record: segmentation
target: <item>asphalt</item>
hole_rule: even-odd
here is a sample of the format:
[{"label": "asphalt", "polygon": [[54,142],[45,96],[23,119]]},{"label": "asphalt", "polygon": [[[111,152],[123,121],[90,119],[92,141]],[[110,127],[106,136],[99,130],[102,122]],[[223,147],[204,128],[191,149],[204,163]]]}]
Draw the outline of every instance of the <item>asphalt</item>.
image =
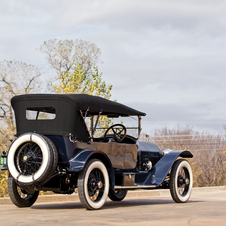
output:
[{"label": "asphalt", "polygon": [[[160,189],[162,190],[153,189],[155,190],[138,190],[128,191],[126,198],[133,198],[152,197],[161,197],[170,196],[170,192],[167,188],[167,190]],[[56,195],[58,194],[50,195],[39,195],[38,199],[37,199],[36,203],[56,202],[58,202],[79,201],[78,195],[79,194],[75,193],[71,195]],[[197,194],[202,195],[205,197],[210,195],[213,193],[224,191],[226,192],[226,186],[215,186],[213,187],[196,187],[192,189],[192,196],[197,195]],[[12,203],[9,197],[4,197],[6,198],[0,198],[0,205],[12,204]]]},{"label": "asphalt", "polygon": [[94,211],[88,211],[84,209],[78,199],[77,195],[62,195],[40,196],[37,202],[30,208],[18,208],[10,203],[6,203],[7,198],[0,198],[0,225],[16,225],[20,226],[33,225],[89,225],[147,225],[162,226],[181,225],[203,226],[214,225],[226,225],[226,186],[223,187],[193,188],[192,195],[187,203],[179,204],[173,201],[168,190],[154,190],[148,191],[144,190],[134,191],[130,191],[125,199],[120,202],[113,202],[108,199],[106,203],[100,210]]}]

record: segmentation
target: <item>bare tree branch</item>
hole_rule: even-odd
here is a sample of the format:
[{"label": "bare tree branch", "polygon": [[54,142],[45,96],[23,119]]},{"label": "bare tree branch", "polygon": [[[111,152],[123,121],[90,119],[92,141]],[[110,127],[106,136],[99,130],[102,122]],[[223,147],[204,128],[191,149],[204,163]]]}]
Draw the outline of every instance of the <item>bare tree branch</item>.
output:
[{"label": "bare tree branch", "polygon": [[32,92],[38,91],[38,86],[41,81],[37,80],[41,75],[37,67],[20,62],[13,60],[15,61],[6,61],[0,62],[0,82],[1,86],[0,91],[0,113],[1,127],[2,131],[8,131],[7,133],[11,134],[15,134],[15,128],[14,113],[11,104],[11,98],[16,95],[25,94]]}]

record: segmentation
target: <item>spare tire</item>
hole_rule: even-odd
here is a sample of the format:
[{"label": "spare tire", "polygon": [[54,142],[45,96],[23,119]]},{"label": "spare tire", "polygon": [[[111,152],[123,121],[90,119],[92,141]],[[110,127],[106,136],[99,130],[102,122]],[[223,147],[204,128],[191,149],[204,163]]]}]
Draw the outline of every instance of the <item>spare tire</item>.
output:
[{"label": "spare tire", "polygon": [[38,184],[47,182],[55,172],[58,161],[58,154],[55,146],[52,141],[48,138],[42,135],[34,133],[25,133],[20,136],[14,141],[10,147],[8,154],[7,161],[8,168],[11,176],[15,179],[16,183],[20,185],[27,186],[33,185],[34,186],[38,185]]}]

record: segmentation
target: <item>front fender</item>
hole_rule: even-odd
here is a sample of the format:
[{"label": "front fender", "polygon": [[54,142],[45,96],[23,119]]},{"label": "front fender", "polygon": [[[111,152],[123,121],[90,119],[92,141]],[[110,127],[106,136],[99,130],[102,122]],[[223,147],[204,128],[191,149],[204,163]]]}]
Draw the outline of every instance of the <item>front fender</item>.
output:
[{"label": "front fender", "polygon": [[70,160],[69,161],[70,166],[69,167],[67,170],[68,173],[77,173],[83,170],[88,160],[95,158],[101,160],[105,165],[108,171],[110,180],[110,185],[111,189],[114,189],[115,181],[114,175],[114,171],[111,163],[107,155],[104,153],[100,151],[85,150],[81,150]]},{"label": "front fender", "polygon": [[164,155],[156,164],[152,169],[151,172],[145,181],[143,185],[153,185],[157,186],[161,185],[168,173],[175,161],[178,157],[184,157],[191,158],[194,156],[188,151],[175,151],[167,150],[169,151],[164,151]]}]

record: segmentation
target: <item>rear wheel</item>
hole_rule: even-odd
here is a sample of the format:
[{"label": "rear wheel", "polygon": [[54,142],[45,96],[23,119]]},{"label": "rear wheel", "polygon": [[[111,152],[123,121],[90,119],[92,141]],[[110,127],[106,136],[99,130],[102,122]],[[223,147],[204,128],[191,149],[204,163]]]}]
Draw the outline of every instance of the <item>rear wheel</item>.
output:
[{"label": "rear wheel", "polygon": [[182,203],[187,202],[191,194],[193,182],[192,170],[190,165],[187,160],[181,159],[180,159],[176,161],[175,162],[172,167],[170,177],[170,184],[169,182],[171,197],[172,195],[173,200],[178,203]]},{"label": "rear wheel", "polygon": [[17,185],[15,181],[12,177],[8,177],[8,190],[11,201],[18,207],[29,207],[33,205],[37,199],[39,194],[39,191],[34,191],[34,193],[30,194],[29,194],[18,185]]},{"label": "rear wheel", "polygon": [[127,190],[109,190],[109,195],[108,195],[111,200],[114,201],[121,201],[125,198],[127,194]]},{"label": "rear wheel", "polygon": [[109,176],[107,170],[105,166],[100,160],[96,159],[93,159],[89,161],[88,162],[83,170],[79,175],[78,180],[78,192],[79,198],[83,206],[84,207],[89,210],[98,209],[99,209],[104,205],[108,195],[109,189]]}]

